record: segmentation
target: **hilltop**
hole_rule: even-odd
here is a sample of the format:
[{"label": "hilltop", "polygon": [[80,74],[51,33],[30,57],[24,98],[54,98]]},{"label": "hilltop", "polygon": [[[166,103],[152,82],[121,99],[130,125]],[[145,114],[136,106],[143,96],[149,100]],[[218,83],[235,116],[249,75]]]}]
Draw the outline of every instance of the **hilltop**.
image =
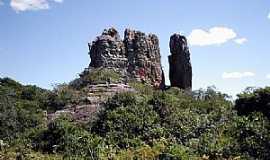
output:
[{"label": "hilltop", "polygon": [[94,41],[88,44],[91,61],[88,67],[81,73],[80,77],[66,84],[57,85],[53,90],[43,89],[37,86],[23,85],[9,78],[0,78],[0,159],[111,159],[166,159],[178,160],[203,159],[232,159],[260,159],[267,160],[270,155],[269,151],[270,147],[270,88],[253,89],[249,88],[244,92],[239,94],[237,100],[232,102],[227,94],[222,93],[210,87],[205,90],[192,91],[192,69],[189,50],[186,38],[178,34],[172,34],[169,44],[171,54],[168,58],[170,69],[169,75],[171,86],[165,86],[164,75],[160,61],[160,54],[158,37],[152,33],[148,35],[143,32],[127,29],[122,40],[116,29],[110,28],[105,30]]}]

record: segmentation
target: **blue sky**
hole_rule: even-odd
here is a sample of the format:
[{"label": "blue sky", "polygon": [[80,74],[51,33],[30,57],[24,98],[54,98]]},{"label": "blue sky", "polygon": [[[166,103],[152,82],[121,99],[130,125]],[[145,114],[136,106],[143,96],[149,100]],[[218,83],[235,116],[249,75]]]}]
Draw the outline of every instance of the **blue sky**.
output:
[{"label": "blue sky", "polygon": [[193,89],[214,85],[220,90],[232,95],[240,92],[248,86],[263,87],[270,84],[270,46],[269,42],[270,32],[270,0],[237,0],[206,0],[202,1],[194,0],[185,1],[181,0],[138,0],[134,1],[128,0],[24,0],[0,0],[0,76],[8,76],[26,84],[34,84],[46,88],[52,88],[52,84],[68,82],[75,78],[90,62],[87,43],[93,40],[106,28],[113,26],[123,35],[124,28],[131,28],[158,35],[162,57],[162,64],[167,75],[168,71],[167,57],[169,53],[169,36],[176,32],[182,32],[189,40],[193,70]]}]

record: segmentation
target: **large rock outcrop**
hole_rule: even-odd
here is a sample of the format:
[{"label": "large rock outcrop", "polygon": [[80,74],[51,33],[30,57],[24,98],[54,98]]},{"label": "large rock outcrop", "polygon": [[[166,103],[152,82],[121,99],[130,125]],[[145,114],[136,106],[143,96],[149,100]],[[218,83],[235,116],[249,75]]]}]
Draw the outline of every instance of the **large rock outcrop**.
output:
[{"label": "large rock outcrop", "polygon": [[187,39],[179,34],[175,34],[170,37],[170,41],[169,46],[170,44],[170,49],[171,55],[167,58],[169,58],[169,77],[171,84],[172,87],[177,87],[186,90],[191,90],[192,88],[192,68],[190,60],[190,54],[189,49],[187,43]]},{"label": "large rock outcrop", "polygon": [[[124,84],[129,80],[135,80],[141,82],[147,83],[160,88],[165,89],[165,82],[164,73],[161,66],[161,59],[159,45],[159,41],[156,35],[152,34],[147,35],[143,32],[127,29],[125,31],[123,41],[120,37],[117,31],[113,28],[109,28],[108,30],[105,29],[102,34],[95,39],[89,46],[89,52],[91,60],[88,68],[80,75],[81,77],[71,82],[70,86],[75,89],[80,98],[76,102],[72,102],[57,112],[47,114],[48,120],[50,121],[62,115],[69,115],[77,122],[88,123],[100,110],[106,101],[111,97],[117,93],[126,92],[138,92],[127,84]],[[191,90],[191,79],[192,75],[189,50],[187,46],[187,42],[185,37],[176,34],[172,36],[171,35],[170,44],[171,55],[169,56],[170,68],[170,75],[171,85],[182,89]],[[120,74],[120,80],[113,80],[114,74],[110,74],[112,71]]]},{"label": "large rock outcrop", "polygon": [[91,60],[89,67],[92,67],[97,68],[102,67],[120,69],[124,69],[127,65],[127,61],[126,50],[125,45],[121,39],[118,33],[114,28],[111,28],[107,30],[105,29],[102,34],[102,35],[97,37],[95,41],[92,42],[92,44],[88,44],[89,46],[89,52]]},{"label": "large rock outcrop", "polygon": [[93,66],[93,68],[104,67],[113,69],[118,72],[123,76],[123,79],[135,80],[147,83],[157,87],[164,87],[165,83],[164,81],[164,77],[161,65],[161,60],[159,45],[159,41],[157,36],[153,34],[146,35],[145,33],[138,31],[126,29],[124,35],[124,40],[121,39],[117,31],[113,28],[109,28],[104,30],[101,36],[98,36],[95,41],[89,44],[89,51],[91,62],[89,66],[90,70]]}]

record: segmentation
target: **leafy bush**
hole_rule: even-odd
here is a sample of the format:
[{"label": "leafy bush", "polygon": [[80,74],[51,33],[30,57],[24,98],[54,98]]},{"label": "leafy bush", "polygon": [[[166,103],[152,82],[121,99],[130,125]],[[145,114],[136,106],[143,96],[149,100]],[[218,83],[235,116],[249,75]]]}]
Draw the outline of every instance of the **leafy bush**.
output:
[{"label": "leafy bush", "polygon": [[134,93],[121,93],[116,95],[108,101],[105,105],[104,111],[100,113],[98,120],[92,127],[92,131],[106,138],[106,142],[113,145],[117,146],[121,148],[135,147],[141,145],[143,141],[148,142],[162,135],[163,131],[159,124],[158,115],[153,111],[152,107],[147,105],[145,101],[144,97],[138,96]]},{"label": "leafy bush", "polygon": [[121,82],[122,78],[120,73],[112,69],[110,69],[101,67],[99,68],[92,68],[88,71],[83,72],[80,76],[80,77],[70,82],[69,85],[72,88],[76,90],[82,90],[90,84],[98,84],[113,83],[117,83]]},{"label": "leafy bush", "polygon": [[13,93],[11,97],[10,92],[4,89],[0,88],[0,139],[8,139],[9,141],[23,133],[27,130],[33,127],[36,127],[44,124],[44,115],[42,110],[41,109],[38,101],[32,101],[19,99],[13,96]]},{"label": "leafy bush", "polygon": [[195,157],[192,152],[191,153],[189,148],[182,145],[176,144],[170,144],[172,145],[167,146],[165,151],[163,151],[163,153],[159,155],[159,159],[175,159],[175,160],[179,159],[184,160],[188,160],[195,159]]},{"label": "leafy bush", "polygon": [[146,95],[150,97],[152,96],[154,92],[154,88],[151,86],[147,84],[143,84],[138,82],[132,81],[128,83],[130,84],[129,85],[135,89],[137,91],[143,95]]},{"label": "leafy bush", "polygon": [[0,78],[0,84],[1,88],[4,87],[15,90],[19,90],[23,87],[22,86],[19,82],[17,82],[14,80],[10,78],[6,77],[4,78]]},{"label": "leafy bush", "polygon": [[231,133],[231,137],[235,139],[237,142],[237,148],[236,147],[233,149],[237,149],[238,152],[240,154],[247,159],[260,159],[264,160],[269,159],[270,154],[269,149],[270,151],[270,123],[267,117],[265,117],[262,113],[258,112],[254,112],[246,116],[236,117],[229,131]]},{"label": "leafy bush", "polygon": [[[223,145],[223,140],[225,140],[227,135],[225,133],[218,136],[213,139],[209,139],[209,146],[204,145],[206,139],[202,139],[201,135],[212,137],[218,133],[214,129],[224,127],[229,123],[228,119],[235,115],[232,109],[232,103],[218,93],[210,93],[213,95],[206,99],[194,99],[192,96],[185,94],[185,92],[175,88],[171,88],[170,90],[164,91],[152,91],[153,95],[148,96],[142,93],[122,93],[116,95],[106,103],[104,109],[100,114],[98,119],[91,128],[93,132],[100,135],[105,138],[106,143],[119,148],[127,149],[127,153],[132,151],[127,148],[134,148],[146,145],[152,146],[154,141],[157,139],[166,138],[171,143],[175,144],[175,151],[171,145],[172,150],[165,154],[165,153],[159,156],[172,157],[178,156],[170,153],[174,151],[182,157],[188,157],[195,153],[201,156],[205,154],[210,155],[214,155],[218,149],[217,154],[225,154],[226,148],[231,147],[229,142]],[[215,149],[210,149],[211,145],[217,142]],[[193,143],[196,138],[198,141],[195,148]]]},{"label": "leafy bush", "polygon": [[66,84],[59,84],[54,88],[53,92],[49,93],[46,102],[47,110],[54,112],[54,111],[63,109],[65,107],[70,104],[78,104],[80,103],[83,92],[74,89],[70,86]]},{"label": "leafy bush", "polygon": [[17,116],[16,108],[15,107],[14,102],[10,101],[12,100],[5,96],[0,96],[0,139],[12,139],[15,135],[18,130],[19,124],[16,118]]},{"label": "leafy bush", "polygon": [[255,89],[255,90],[250,92],[248,89],[244,92],[238,95],[238,98],[235,103],[235,108],[240,115],[247,115],[253,112],[260,112],[262,113],[270,119],[270,87],[265,87],[267,88]]},{"label": "leafy bush", "polygon": [[52,154],[46,154],[38,152],[37,152],[30,150],[24,150],[24,148],[20,149],[16,148],[11,148],[5,151],[0,151],[0,159],[5,160],[20,160],[20,159],[24,160],[28,160],[32,159],[37,160],[63,160],[63,156],[62,155]]},{"label": "leafy bush", "polygon": [[99,152],[99,148],[102,144],[102,143],[101,139],[94,135],[90,134],[85,130],[76,125],[76,124],[69,119],[67,118],[61,117],[48,124],[48,129],[45,130],[35,137],[33,142],[34,144],[34,148],[41,151],[49,153],[59,153],[63,154],[68,157],[74,157],[72,156],[83,157],[90,157],[88,158],[93,159],[97,158]]}]

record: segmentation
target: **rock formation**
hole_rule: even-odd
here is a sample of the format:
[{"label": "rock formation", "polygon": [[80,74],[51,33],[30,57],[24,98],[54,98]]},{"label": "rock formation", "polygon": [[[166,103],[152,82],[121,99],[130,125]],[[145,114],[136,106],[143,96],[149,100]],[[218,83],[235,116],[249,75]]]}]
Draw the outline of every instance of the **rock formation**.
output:
[{"label": "rock formation", "polygon": [[[71,87],[77,89],[83,86],[83,92],[86,96],[80,96],[78,102],[69,104],[62,109],[54,113],[49,113],[47,116],[49,121],[50,121],[62,115],[70,115],[77,122],[87,123],[99,111],[107,100],[109,98],[117,93],[126,92],[136,92],[136,90],[127,84],[125,84],[126,80],[134,80],[146,83],[165,90],[165,82],[164,73],[161,66],[161,59],[159,45],[159,41],[156,35],[152,34],[147,35],[143,32],[127,29],[124,31],[124,39],[122,40],[117,32],[113,27],[107,30],[105,29],[101,35],[96,38],[89,46],[89,52],[91,60],[88,68],[80,75],[81,77],[70,83]],[[178,87],[182,89],[189,90],[191,89],[191,81],[192,75],[189,50],[187,46],[187,42],[185,37],[175,34],[170,38],[170,47],[171,55],[169,56],[170,70],[169,75],[172,87]],[[106,77],[105,79],[108,83],[102,81],[97,83],[89,80],[89,75],[95,77],[96,70],[98,74],[100,70],[104,71],[104,68],[112,70],[120,74],[120,80],[115,82],[111,78],[108,82]]]},{"label": "rock formation", "polygon": [[192,69],[190,61],[190,54],[189,49],[187,45],[187,40],[185,37],[178,34],[175,34],[170,37],[170,41],[169,46],[170,44],[170,49],[171,55],[167,58],[169,58],[169,77],[171,84],[172,87],[176,87],[187,90],[191,90],[192,88]]},{"label": "rock formation", "polygon": [[127,65],[127,61],[125,45],[121,39],[118,33],[114,28],[111,28],[107,30],[105,29],[102,34],[102,35],[97,37],[95,41],[93,41],[91,45],[89,43],[89,52],[91,60],[89,67],[93,67],[96,68],[100,67],[113,68],[122,69],[126,67]]},{"label": "rock formation", "polygon": [[91,71],[91,67],[97,68],[102,67],[111,68],[119,72],[125,78],[131,80],[135,80],[147,83],[157,87],[162,87],[165,85],[164,80],[163,73],[161,65],[161,60],[159,45],[159,41],[157,36],[153,34],[146,35],[145,33],[138,31],[126,29],[124,35],[124,40],[121,39],[118,33],[114,28],[111,28],[103,31],[102,35],[97,37],[96,40],[89,44],[89,51],[91,62],[89,66]]},{"label": "rock formation", "polygon": [[135,78],[135,79],[147,82],[155,86],[160,86],[162,82],[162,75],[161,60],[159,45],[159,41],[157,36],[153,34],[146,35],[140,31],[136,31],[127,29],[125,32],[124,42],[126,47],[128,62],[127,70],[130,75],[131,73],[131,77]]},{"label": "rock formation", "polygon": [[106,101],[116,93],[129,92],[136,92],[134,89],[127,85],[121,84],[112,84],[108,85],[104,84],[100,84],[96,85],[90,85],[87,87],[88,91],[86,95],[81,97],[80,101],[83,101],[83,104],[70,104],[63,109],[55,112],[56,113],[49,113],[46,118],[50,121],[51,121],[61,116],[62,115],[68,115],[70,116],[77,122],[87,123],[91,119],[94,114],[98,112]]}]

